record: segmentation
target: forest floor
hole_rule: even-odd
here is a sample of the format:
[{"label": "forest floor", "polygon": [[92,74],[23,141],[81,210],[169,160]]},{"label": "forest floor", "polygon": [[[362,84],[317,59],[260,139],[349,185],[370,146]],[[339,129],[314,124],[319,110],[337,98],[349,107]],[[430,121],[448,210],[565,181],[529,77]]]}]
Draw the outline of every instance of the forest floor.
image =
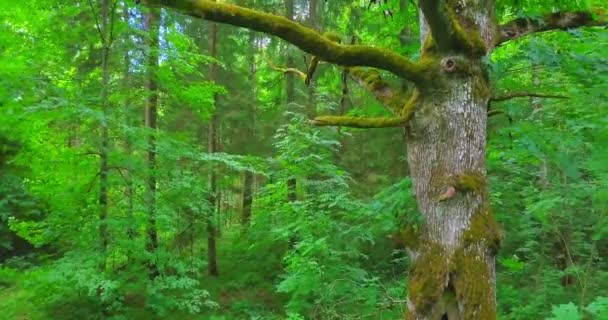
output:
[{"label": "forest floor", "polygon": [[[194,320],[268,319],[280,319],[276,316],[283,313],[282,308],[286,299],[275,292],[276,275],[281,273],[280,261],[265,256],[256,258],[247,253],[247,246],[237,242],[238,233],[225,233],[218,245],[218,265],[220,272],[220,277],[211,277],[205,274],[200,280],[200,288],[209,292],[211,299],[220,306],[213,310],[209,309],[195,315],[172,312],[166,316],[156,316],[150,311],[144,308],[128,308],[116,319],[151,320],[173,319]],[[37,302],[41,295],[28,288],[34,273],[39,275],[49,271],[50,266],[41,266],[35,270],[18,271],[7,268],[0,268],[0,320],[43,320],[54,319],[61,320],[104,319],[92,315],[100,313],[93,307],[94,303],[88,304],[91,300],[84,298],[80,301],[66,301],[65,304],[42,307]]]}]

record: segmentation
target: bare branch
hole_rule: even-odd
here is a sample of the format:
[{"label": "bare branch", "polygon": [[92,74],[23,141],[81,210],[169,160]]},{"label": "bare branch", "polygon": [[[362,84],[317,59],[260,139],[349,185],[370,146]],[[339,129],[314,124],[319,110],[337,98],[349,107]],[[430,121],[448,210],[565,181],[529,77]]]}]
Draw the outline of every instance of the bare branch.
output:
[{"label": "bare branch", "polygon": [[102,31],[101,28],[97,15],[93,5],[92,0],[88,0],[88,3],[90,7],[91,11],[92,14],[95,22],[95,26],[100,36],[102,42],[104,46],[106,45],[106,41],[105,36]]},{"label": "bare branch", "polygon": [[491,97],[490,100],[492,102],[500,102],[510,100],[515,98],[528,97],[546,98],[557,99],[569,99],[570,97],[562,95],[554,94],[547,94],[528,92],[513,92],[503,95],[499,95]]},{"label": "bare branch", "polygon": [[290,73],[292,73],[298,76],[304,81],[306,80],[307,76],[304,72],[296,68],[284,68],[277,66],[270,61],[267,57],[263,56],[264,61],[274,70],[285,74]]},{"label": "bare branch", "polygon": [[379,128],[402,127],[406,125],[409,119],[404,118],[374,118],[360,117],[338,116],[321,116],[309,121],[311,124],[317,126],[339,126],[357,128]]},{"label": "bare branch", "polygon": [[412,61],[391,50],[361,45],[345,45],[337,43],[313,30],[283,17],[253,10],[234,5],[206,0],[148,0],[143,2],[150,6],[161,6],[173,8],[191,16],[221,23],[242,27],[276,36],[325,61],[344,66],[366,66],[385,70],[418,84],[424,81],[428,70],[434,66],[427,64],[419,64]]},{"label": "bare branch", "polygon": [[608,21],[604,20],[594,20],[592,13],[583,11],[577,11],[575,12],[558,12],[547,15],[541,18],[518,18],[499,27],[500,35],[497,42],[497,45],[525,36],[532,33],[554,30],[564,30],[588,26],[603,26],[608,25]]}]

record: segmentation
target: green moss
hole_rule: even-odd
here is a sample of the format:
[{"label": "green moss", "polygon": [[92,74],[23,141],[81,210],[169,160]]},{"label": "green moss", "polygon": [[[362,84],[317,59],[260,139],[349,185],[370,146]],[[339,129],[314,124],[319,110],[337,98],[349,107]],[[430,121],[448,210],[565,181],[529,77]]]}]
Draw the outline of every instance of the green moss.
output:
[{"label": "green moss", "polygon": [[489,249],[491,253],[495,254],[500,247],[502,236],[500,228],[493,214],[487,209],[483,209],[472,217],[469,227],[463,234],[462,243],[463,249],[478,244],[484,244]]},{"label": "green moss", "polygon": [[488,293],[493,292],[492,284],[487,263],[484,257],[476,254],[476,250],[470,250],[462,249],[457,252],[455,257],[457,268],[454,272],[451,281],[458,300],[462,318],[464,320],[479,320],[477,319],[491,320],[496,319],[495,301],[494,295]]},{"label": "green moss", "polygon": [[370,46],[358,45],[343,45],[334,41],[338,39],[332,35],[321,36],[318,32],[283,17],[225,3],[209,1],[173,1],[162,4],[166,6],[176,8],[191,16],[208,20],[242,27],[276,36],[327,62],[347,66],[367,66],[385,70],[416,83],[421,82],[426,76],[426,66],[417,64],[394,51]]},{"label": "green moss", "polygon": [[420,234],[418,228],[415,226],[407,226],[399,232],[399,238],[400,244],[409,249],[414,250],[418,250],[420,243]]},{"label": "green moss", "polygon": [[486,54],[487,50],[484,42],[481,38],[479,31],[472,22],[465,23],[464,18],[460,19],[451,6],[448,6],[447,12],[448,18],[451,22],[455,37],[462,50],[468,55],[476,57],[480,57]]},{"label": "green moss", "polygon": [[373,93],[377,99],[392,111],[395,115],[400,116],[402,115],[401,111],[406,103],[406,98],[401,90],[393,88],[389,83],[382,79],[382,77],[379,71],[375,69],[369,69],[357,67],[348,69],[353,77],[359,80],[359,83]]},{"label": "green moss", "polygon": [[435,52],[436,46],[431,34],[429,33],[426,39],[425,39],[421,49],[422,55],[429,54],[431,54]]},{"label": "green moss", "polygon": [[480,173],[476,172],[467,172],[460,174],[455,177],[454,185],[459,191],[466,192],[470,192],[476,194],[483,194],[486,189],[486,179],[484,175]]},{"label": "green moss", "polygon": [[430,312],[435,304],[439,301],[444,293],[447,283],[449,272],[450,272],[449,257],[446,257],[446,252],[438,244],[430,243],[423,244],[428,247],[424,249],[416,261],[409,275],[409,298],[418,314],[425,314]]},{"label": "green moss", "polygon": [[419,101],[420,93],[418,89],[415,89],[412,94],[410,98],[401,111],[401,117],[408,120],[412,118],[414,114],[416,109],[416,105],[417,105]]},{"label": "green moss", "polygon": [[311,120],[312,124],[318,126],[340,126],[358,128],[380,128],[397,127],[401,127],[405,125],[405,120],[401,118],[382,118],[353,117],[345,116],[321,116]]},{"label": "green moss", "polygon": [[473,82],[473,97],[479,100],[486,101],[490,98],[491,94],[489,86],[486,80],[481,76],[475,76]]},{"label": "green moss", "polygon": [[326,31],[328,32],[324,32],[323,35],[324,36],[328,39],[333,42],[340,43],[342,42],[342,39],[340,34],[336,32],[332,31]]}]

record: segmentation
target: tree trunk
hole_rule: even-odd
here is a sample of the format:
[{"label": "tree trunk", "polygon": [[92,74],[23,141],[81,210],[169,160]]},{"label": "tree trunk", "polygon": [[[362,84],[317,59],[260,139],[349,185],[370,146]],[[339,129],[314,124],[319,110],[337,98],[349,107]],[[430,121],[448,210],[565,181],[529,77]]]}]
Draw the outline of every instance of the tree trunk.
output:
[{"label": "tree trunk", "polygon": [[148,261],[148,270],[150,278],[155,278],[158,274],[158,269],[154,260],[154,256],[158,246],[158,238],[156,224],[156,172],[157,168],[156,159],[157,154],[155,133],[157,125],[158,90],[156,76],[159,56],[158,52],[159,48],[159,26],[160,14],[158,10],[150,9],[146,15],[144,27],[148,33],[148,46],[147,67],[146,86],[147,96],[145,108],[145,125],[150,132],[148,138],[148,171],[146,197],[146,202],[148,213],[148,222],[146,227],[147,239],[146,248],[150,256],[150,261]]},{"label": "tree trunk", "polygon": [[[217,263],[216,232],[215,219],[217,195],[217,180],[216,173],[211,169],[208,178],[209,193],[208,198],[210,209],[207,219],[207,239],[208,261],[208,274],[214,276],[218,276],[219,274]],[[217,152],[217,113],[215,110],[209,122],[208,135],[208,152],[213,153]],[[217,58],[217,24],[212,22],[210,30],[210,56],[216,58]],[[217,64],[212,63],[210,67],[209,76],[209,81],[217,81]],[[215,102],[217,105],[217,95],[215,98]]]},{"label": "tree trunk", "polygon": [[[409,244],[414,263],[410,272],[407,319],[450,320],[496,319],[495,286],[495,256],[500,240],[499,231],[490,207],[486,182],[486,109],[489,98],[488,80],[480,57],[462,59],[433,51],[423,50],[423,57],[428,56],[441,61],[442,69],[436,81],[437,85],[431,88],[420,88],[416,104],[416,113],[409,125],[407,135],[408,160],[418,206],[425,222],[420,228],[415,241]],[[489,46],[493,39],[489,21],[494,21],[493,10],[484,0],[466,1],[466,6],[459,2],[460,15],[471,19],[481,33],[483,39]],[[429,35],[427,23],[422,23],[422,34]],[[459,68],[466,68],[468,72],[459,72]]]},{"label": "tree trunk", "polygon": [[100,207],[99,218],[99,234],[101,247],[103,258],[102,265],[102,269],[105,268],[105,257],[108,245],[109,239],[107,224],[108,206],[108,169],[109,137],[108,117],[109,101],[108,87],[109,85],[109,66],[108,62],[110,51],[110,45],[108,37],[108,24],[110,17],[109,5],[110,6],[109,0],[102,0],[101,18],[102,52],[101,60],[102,68],[101,98],[102,102],[100,164],[99,175],[100,179],[99,202]]},{"label": "tree trunk", "polygon": [[242,225],[246,227],[250,224],[251,220],[252,204],[253,173],[250,171],[245,171],[244,176],[243,186],[242,205],[242,217],[241,221]]},{"label": "tree trunk", "polygon": [[[316,83],[314,79],[315,78],[311,78],[308,88],[307,87],[308,93],[307,116],[311,119],[315,118],[317,114],[316,97]],[[317,0],[309,0],[308,3],[308,22],[311,28],[318,30],[318,4]]]},{"label": "tree trunk", "polygon": [[[289,72],[285,74],[286,80],[286,98],[287,108],[291,108],[293,103],[295,102],[295,81],[293,73]],[[297,195],[296,191],[297,187],[297,181],[295,177],[291,177],[287,180],[288,196],[288,201],[292,202],[297,200]],[[294,13],[294,0],[285,0],[286,10],[286,18],[293,21]],[[290,51],[290,48],[288,48],[287,61],[287,68],[295,68],[294,58]]]},{"label": "tree trunk", "polygon": [[[254,31],[249,31],[249,51],[250,75],[250,80],[252,88],[253,100],[251,104],[250,114],[251,116],[249,129],[250,127],[249,137],[253,140],[255,140],[256,109],[257,97],[256,78],[257,68],[255,59],[256,47],[256,37]],[[241,225],[246,228],[250,225],[252,212],[253,188],[253,172],[248,170],[244,172],[243,183],[242,204],[241,209]],[[250,148],[249,152],[253,152],[254,150]]]},{"label": "tree trunk", "polygon": [[[125,189],[125,196],[127,199],[127,220],[129,224],[127,228],[127,237],[132,240],[132,239],[136,238],[137,232],[135,225],[134,212],[134,198],[135,192],[133,180],[133,173],[130,169],[125,175],[126,184]],[[129,88],[131,84],[130,77],[130,61],[129,52],[125,50],[124,57],[124,75],[123,84],[124,88]],[[132,102],[130,96],[125,100],[125,109],[126,107],[124,125],[128,128],[132,126],[132,111],[130,107]],[[126,133],[125,138],[125,152],[129,158],[133,155],[133,142],[129,133]],[[129,4],[125,1],[123,5],[123,23],[128,24],[129,22]],[[125,38],[125,42],[129,42],[131,34],[129,32]],[[131,253],[129,251],[129,257],[131,257]]]}]

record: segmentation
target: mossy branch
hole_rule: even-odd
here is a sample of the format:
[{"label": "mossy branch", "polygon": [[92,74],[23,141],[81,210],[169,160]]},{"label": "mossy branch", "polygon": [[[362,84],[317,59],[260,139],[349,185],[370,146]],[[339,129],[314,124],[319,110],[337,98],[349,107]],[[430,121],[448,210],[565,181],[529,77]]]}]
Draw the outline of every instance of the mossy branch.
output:
[{"label": "mossy branch", "polygon": [[402,127],[408,123],[408,119],[402,118],[374,118],[360,117],[338,116],[320,116],[310,121],[311,124],[317,126],[337,126],[357,128],[379,128]]},{"label": "mossy branch", "polygon": [[429,26],[434,44],[440,52],[452,52],[457,51],[465,54],[479,57],[486,54],[487,49],[485,44],[477,30],[466,30],[460,22],[458,15],[450,5],[450,1],[432,0],[420,0],[419,5]]},{"label": "mossy branch", "polygon": [[276,36],[327,62],[344,66],[363,66],[372,67],[388,71],[415,83],[420,83],[424,81],[429,65],[415,63],[410,60],[391,50],[361,45],[345,45],[337,43],[313,30],[283,17],[254,10],[234,5],[206,0],[145,0],[145,4],[151,6],[160,6],[177,9],[185,14],[195,17],[226,24],[242,27]]},{"label": "mossy branch", "polygon": [[608,25],[608,20],[601,18],[595,21],[592,12],[580,11],[574,12],[558,12],[546,15],[541,18],[534,18],[530,17],[518,18],[500,26],[499,25],[500,36],[497,41],[497,45],[525,36],[532,33],[554,30],[564,30],[589,26],[604,26]]},{"label": "mossy branch", "polygon": [[349,75],[363,87],[372,93],[376,99],[389,109],[394,115],[399,115],[407,102],[407,98],[402,91],[394,88],[387,82],[383,80],[378,70],[372,69],[368,69],[357,67],[349,69]]}]

